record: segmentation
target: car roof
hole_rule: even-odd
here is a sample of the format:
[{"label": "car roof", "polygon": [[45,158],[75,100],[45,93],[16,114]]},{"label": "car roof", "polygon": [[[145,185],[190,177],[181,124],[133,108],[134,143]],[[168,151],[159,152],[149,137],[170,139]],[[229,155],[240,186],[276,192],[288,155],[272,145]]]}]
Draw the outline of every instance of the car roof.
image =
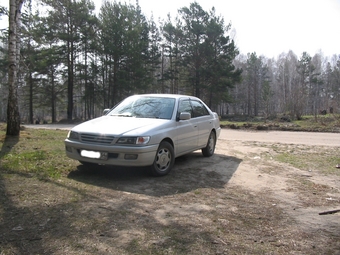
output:
[{"label": "car roof", "polygon": [[163,94],[137,94],[132,96],[137,96],[150,97],[148,96],[155,97],[165,97],[179,99],[179,98],[183,98],[198,99],[197,97],[187,95],[179,94],[167,94],[161,93]]}]

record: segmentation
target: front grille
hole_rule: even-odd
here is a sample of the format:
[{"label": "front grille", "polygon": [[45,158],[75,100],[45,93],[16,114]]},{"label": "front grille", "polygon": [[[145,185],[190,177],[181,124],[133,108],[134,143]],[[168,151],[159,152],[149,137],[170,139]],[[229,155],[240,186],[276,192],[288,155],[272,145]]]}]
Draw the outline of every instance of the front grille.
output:
[{"label": "front grille", "polygon": [[81,141],[86,143],[101,144],[111,144],[114,139],[114,136],[107,135],[93,134],[81,134]]}]

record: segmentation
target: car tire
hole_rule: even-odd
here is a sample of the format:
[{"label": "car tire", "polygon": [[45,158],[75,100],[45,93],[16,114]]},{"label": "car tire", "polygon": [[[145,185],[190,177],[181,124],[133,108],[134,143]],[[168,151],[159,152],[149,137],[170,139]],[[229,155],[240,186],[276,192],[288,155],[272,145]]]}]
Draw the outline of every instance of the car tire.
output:
[{"label": "car tire", "polygon": [[214,154],[216,142],[216,135],[214,131],[211,131],[210,135],[209,136],[207,144],[205,148],[202,148],[202,152],[203,156],[208,157],[212,156]]},{"label": "car tire", "polygon": [[151,171],[152,175],[157,176],[164,176],[168,174],[171,170],[174,164],[175,160],[174,151],[173,147],[169,142],[163,141],[162,141],[159,146],[156,153],[153,165],[151,167]]}]

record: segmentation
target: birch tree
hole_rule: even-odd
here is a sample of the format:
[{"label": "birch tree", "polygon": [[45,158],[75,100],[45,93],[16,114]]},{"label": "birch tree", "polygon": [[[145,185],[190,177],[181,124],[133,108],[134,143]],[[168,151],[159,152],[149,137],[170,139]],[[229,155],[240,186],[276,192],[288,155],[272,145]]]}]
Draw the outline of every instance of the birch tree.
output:
[{"label": "birch tree", "polygon": [[6,135],[19,136],[20,132],[20,117],[18,103],[18,76],[17,74],[19,69],[20,55],[20,35],[19,35],[21,15],[21,11],[24,0],[10,0],[9,23],[9,44],[8,49],[9,53],[8,76],[9,93],[8,94],[7,119],[7,128]]}]

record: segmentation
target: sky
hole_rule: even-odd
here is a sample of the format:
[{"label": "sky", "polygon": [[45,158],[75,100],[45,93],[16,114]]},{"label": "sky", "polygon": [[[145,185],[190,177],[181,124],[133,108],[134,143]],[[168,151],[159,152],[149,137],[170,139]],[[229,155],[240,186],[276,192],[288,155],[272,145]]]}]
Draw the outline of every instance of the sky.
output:
[{"label": "sky", "polygon": [[[223,16],[226,24],[231,23],[234,39],[239,50],[243,54],[256,52],[257,55],[263,55],[270,58],[276,58],[282,53],[287,53],[291,50],[300,57],[304,51],[312,55],[322,52],[325,56],[340,55],[340,0],[197,0],[204,10],[208,11],[215,6],[216,14]],[[194,0],[138,0],[142,11],[147,18],[150,18],[152,14],[156,22],[159,18],[166,19],[168,12],[174,18],[177,14],[178,9],[185,7],[189,7]],[[102,0],[93,0],[98,11],[102,3]],[[122,3],[135,4],[137,0],[120,0]],[[8,6],[9,0],[0,0],[0,5]],[[0,24],[7,22],[7,18],[2,17]]]}]

